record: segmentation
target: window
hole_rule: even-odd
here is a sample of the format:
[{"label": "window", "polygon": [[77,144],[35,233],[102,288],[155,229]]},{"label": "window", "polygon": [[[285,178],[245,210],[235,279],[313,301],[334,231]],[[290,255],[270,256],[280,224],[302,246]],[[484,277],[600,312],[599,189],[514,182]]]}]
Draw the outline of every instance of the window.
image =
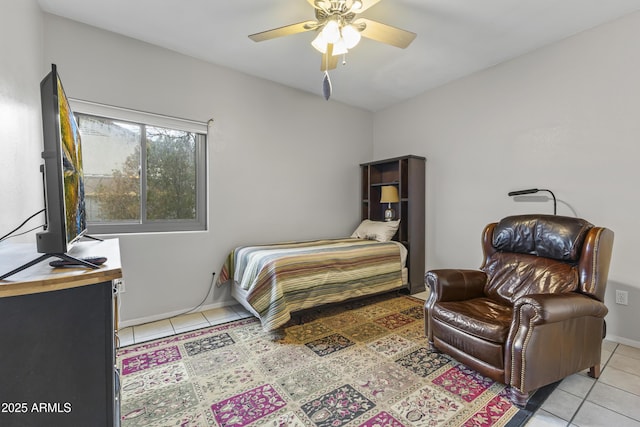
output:
[{"label": "window", "polygon": [[71,101],[77,119],[82,141],[85,194],[89,233],[100,234],[138,232],[186,231],[206,229],[206,125],[198,123],[79,101]]}]

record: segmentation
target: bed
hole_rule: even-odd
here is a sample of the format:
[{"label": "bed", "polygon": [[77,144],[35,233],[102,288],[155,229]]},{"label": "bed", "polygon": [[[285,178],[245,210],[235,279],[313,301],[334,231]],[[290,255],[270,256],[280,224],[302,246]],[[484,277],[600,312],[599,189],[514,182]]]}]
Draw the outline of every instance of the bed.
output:
[{"label": "bed", "polygon": [[218,286],[231,286],[231,296],[259,319],[265,331],[274,331],[289,321],[292,313],[325,304],[406,288],[408,273],[406,267],[407,250],[402,243],[391,240],[397,229],[398,221],[382,222],[364,220],[350,238],[328,239],[235,247],[229,254],[222,268],[217,282]]}]

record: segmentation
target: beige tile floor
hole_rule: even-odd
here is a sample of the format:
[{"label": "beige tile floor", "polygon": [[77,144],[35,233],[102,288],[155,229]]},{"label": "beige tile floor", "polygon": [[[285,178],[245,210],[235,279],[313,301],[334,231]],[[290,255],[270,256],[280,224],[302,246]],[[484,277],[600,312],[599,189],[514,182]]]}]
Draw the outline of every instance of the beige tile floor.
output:
[{"label": "beige tile floor", "polygon": [[[573,375],[564,379],[529,421],[527,427],[567,426],[572,427],[598,427],[602,426],[621,427],[640,427],[640,349],[605,340],[602,353],[602,374],[598,380],[588,377],[585,372]],[[137,326],[124,328],[119,331],[120,346],[135,344],[187,331],[215,325],[252,316],[242,306],[236,305],[181,316]],[[427,293],[413,295],[425,298]]]},{"label": "beige tile floor", "polygon": [[205,311],[192,313],[167,319],[135,326],[123,328],[118,331],[119,341],[120,347],[136,344],[180,333],[237,320],[251,316],[252,315],[240,305],[235,305]]},{"label": "beige tile floor", "polygon": [[588,377],[585,372],[573,375],[564,379],[538,410],[527,424],[528,427],[559,426],[584,427],[593,426],[640,427],[640,349],[605,340],[603,344],[602,359],[602,374],[598,380]]}]

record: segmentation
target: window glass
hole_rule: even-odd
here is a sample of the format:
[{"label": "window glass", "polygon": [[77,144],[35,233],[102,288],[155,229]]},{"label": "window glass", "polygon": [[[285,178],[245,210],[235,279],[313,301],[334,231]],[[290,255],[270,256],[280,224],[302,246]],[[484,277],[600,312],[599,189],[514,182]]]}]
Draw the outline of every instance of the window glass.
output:
[{"label": "window glass", "polygon": [[205,135],[191,131],[82,113],[76,111],[82,142],[89,232],[94,234],[159,231],[204,230],[206,226],[205,191],[206,168],[205,157]]},{"label": "window glass", "polygon": [[132,221],[139,222],[141,218],[140,199],[140,174],[141,126],[109,119],[83,115],[79,115],[78,119],[82,140],[85,183],[85,201],[87,210],[88,220],[92,222],[121,222]]},{"label": "window glass", "polygon": [[196,135],[192,133],[156,127],[146,127],[147,149],[147,218],[151,220],[194,220],[196,215]]}]

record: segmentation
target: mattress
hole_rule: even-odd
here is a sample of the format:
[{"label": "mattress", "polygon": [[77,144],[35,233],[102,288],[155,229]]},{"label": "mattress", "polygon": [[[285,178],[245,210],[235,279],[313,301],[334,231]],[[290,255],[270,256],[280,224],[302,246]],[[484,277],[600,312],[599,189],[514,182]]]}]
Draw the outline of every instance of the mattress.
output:
[{"label": "mattress", "polygon": [[288,321],[292,312],[326,304],[402,288],[406,286],[407,274],[405,265],[407,252],[405,247],[397,242],[380,242],[362,239],[349,238],[238,247],[230,253],[220,273],[219,284],[229,283],[232,287],[232,296],[261,320],[263,328],[268,331],[278,328]]}]

